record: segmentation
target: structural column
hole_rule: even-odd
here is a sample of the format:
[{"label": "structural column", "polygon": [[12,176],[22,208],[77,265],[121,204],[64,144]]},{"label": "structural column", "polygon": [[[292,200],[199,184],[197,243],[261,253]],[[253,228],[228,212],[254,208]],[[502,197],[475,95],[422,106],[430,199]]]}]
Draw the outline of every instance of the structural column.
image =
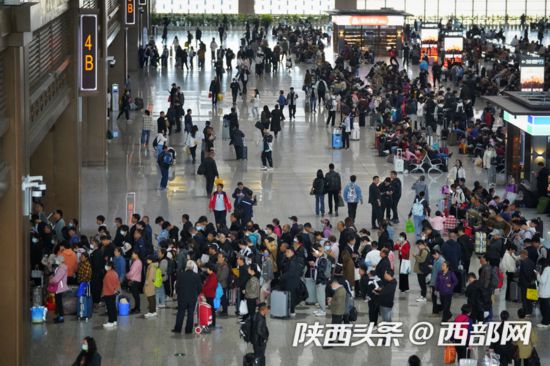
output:
[{"label": "structural column", "polygon": [[6,55],[5,88],[10,91],[8,95],[8,129],[2,140],[2,155],[9,167],[9,186],[5,194],[0,200],[0,221],[6,230],[0,230],[0,250],[6,259],[0,267],[0,276],[5,279],[2,286],[2,300],[0,304],[0,348],[3,365],[28,365],[28,347],[30,326],[28,277],[30,272],[28,266],[28,240],[27,236],[28,218],[23,216],[23,210],[22,177],[28,173],[28,152],[24,144],[26,132],[25,128],[27,119],[25,103],[29,101],[26,79],[26,72],[25,47],[31,39],[30,34],[22,33],[10,34],[10,45],[4,53]]}]

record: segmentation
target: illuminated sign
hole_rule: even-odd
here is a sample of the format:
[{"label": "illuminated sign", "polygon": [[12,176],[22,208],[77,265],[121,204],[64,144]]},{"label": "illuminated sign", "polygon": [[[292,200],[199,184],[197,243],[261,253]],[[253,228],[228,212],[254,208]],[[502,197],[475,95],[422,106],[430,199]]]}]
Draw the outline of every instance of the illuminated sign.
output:
[{"label": "illuminated sign", "polygon": [[134,25],[136,21],[136,13],[135,0],[125,0],[125,24],[128,25]]},{"label": "illuminated sign", "polygon": [[523,57],[520,62],[520,77],[521,91],[543,91],[545,75],[545,67],[543,58],[529,57]]},{"label": "illuminated sign", "polygon": [[444,40],[444,48],[445,54],[462,54],[463,50],[463,38],[461,37],[445,37]]},{"label": "illuminated sign", "polygon": [[422,28],[420,34],[421,32],[421,43],[424,44],[437,44],[439,37],[439,29],[437,28]]},{"label": "illuminated sign", "polygon": [[404,16],[368,15],[336,15],[332,17],[332,22],[337,25],[342,26],[404,26]]},{"label": "illuminated sign", "polygon": [[84,92],[97,90],[97,41],[98,37],[97,33],[98,23],[98,19],[96,14],[81,14],[80,19],[79,48],[79,58],[78,63],[79,69],[80,91]]},{"label": "illuminated sign", "polygon": [[550,136],[550,116],[543,115],[539,116],[531,115],[514,115],[506,111],[504,111],[503,117],[505,121],[515,126],[533,136]]}]

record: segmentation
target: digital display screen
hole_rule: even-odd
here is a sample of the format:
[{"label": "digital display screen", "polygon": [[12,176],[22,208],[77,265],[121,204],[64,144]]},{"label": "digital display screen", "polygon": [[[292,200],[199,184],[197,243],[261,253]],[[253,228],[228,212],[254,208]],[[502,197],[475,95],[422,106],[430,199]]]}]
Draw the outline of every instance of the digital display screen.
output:
[{"label": "digital display screen", "polygon": [[96,14],[84,14],[80,16],[79,52],[79,69],[80,91],[97,91],[97,40],[98,36],[97,32],[98,24],[98,19]]}]

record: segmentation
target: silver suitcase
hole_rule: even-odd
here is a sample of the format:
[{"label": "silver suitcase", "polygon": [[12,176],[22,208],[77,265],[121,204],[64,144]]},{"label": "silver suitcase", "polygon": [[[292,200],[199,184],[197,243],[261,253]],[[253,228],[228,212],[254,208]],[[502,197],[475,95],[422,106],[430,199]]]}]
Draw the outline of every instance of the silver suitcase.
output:
[{"label": "silver suitcase", "polygon": [[274,318],[285,318],[290,317],[290,292],[284,291],[274,290],[271,294],[271,299],[270,297],[271,304],[270,315]]}]

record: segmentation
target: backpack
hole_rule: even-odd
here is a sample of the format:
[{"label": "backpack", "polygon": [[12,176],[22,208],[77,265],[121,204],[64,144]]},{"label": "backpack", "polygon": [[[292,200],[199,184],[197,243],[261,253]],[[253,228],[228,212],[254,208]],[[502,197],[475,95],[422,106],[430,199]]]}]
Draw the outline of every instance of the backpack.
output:
[{"label": "backpack", "polygon": [[170,276],[175,273],[176,273],[177,269],[177,265],[175,261],[169,258],[166,257],[162,259],[167,261],[167,275]]},{"label": "backpack", "polygon": [[429,267],[431,263],[430,259],[430,255],[429,251],[427,249],[423,249],[427,251],[428,251],[428,253],[424,262],[419,263],[419,268],[422,273],[422,274],[426,274],[431,273],[431,268]]},{"label": "backpack", "polygon": [[162,287],[163,285],[162,272],[160,268],[157,268],[155,272],[155,277],[153,282],[155,287],[158,288]]},{"label": "backpack", "polygon": [[423,216],[424,214],[424,206],[422,202],[425,200],[423,199],[419,201],[418,199],[413,203],[412,210],[413,211],[411,211],[414,216]]},{"label": "backpack", "polygon": [[329,110],[333,108],[333,102],[332,98],[327,98],[325,104],[325,108]]},{"label": "backpack", "polygon": [[240,337],[247,343],[251,343],[252,341],[253,317],[249,316],[241,326],[239,332]]},{"label": "backpack", "polygon": [[332,276],[332,262],[328,259],[326,255],[325,255],[324,259],[326,260],[326,264],[324,273],[325,275],[325,277],[328,281]]},{"label": "backpack", "polygon": [[322,81],[320,81],[317,89],[319,94],[325,93],[326,91],[325,83]]},{"label": "backpack", "polygon": [[354,183],[349,186],[348,195],[348,201],[355,202],[357,199],[357,195]]},{"label": "backpack", "polygon": [[167,165],[172,165],[173,163],[173,159],[172,154],[168,153],[165,153],[162,159],[163,163]]}]

